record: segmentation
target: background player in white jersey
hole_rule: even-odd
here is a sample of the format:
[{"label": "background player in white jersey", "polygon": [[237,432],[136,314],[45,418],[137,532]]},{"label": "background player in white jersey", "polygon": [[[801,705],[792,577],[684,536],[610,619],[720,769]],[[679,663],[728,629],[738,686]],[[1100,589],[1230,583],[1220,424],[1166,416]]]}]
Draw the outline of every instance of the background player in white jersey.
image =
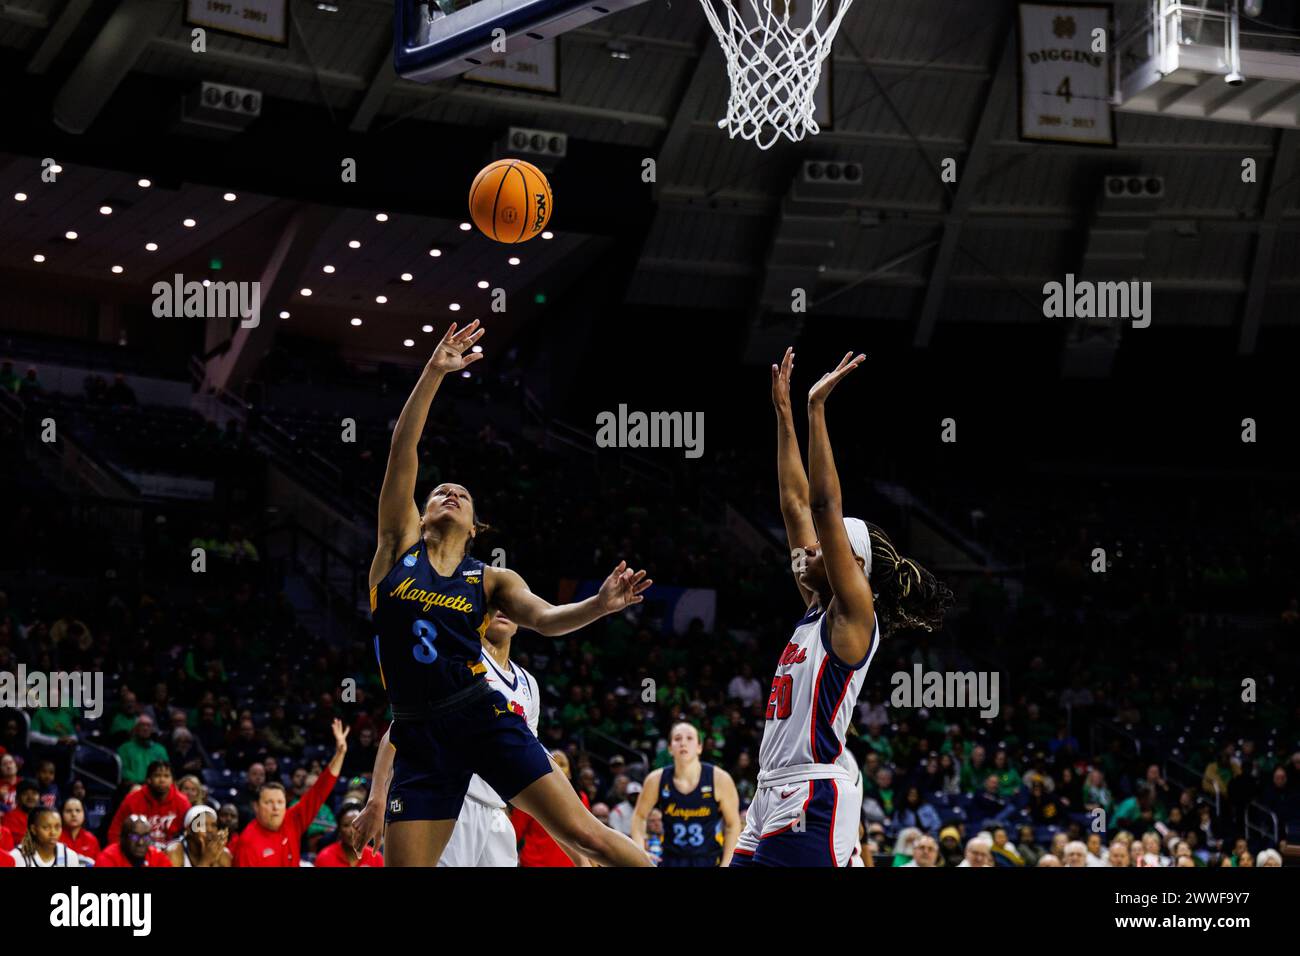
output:
[{"label": "background player in white jersey", "polygon": [[861,806],[856,769],[843,745],[868,664],[879,646],[881,623],[932,628],[939,625],[952,594],[916,563],[901,557],[883,532],[859,519],[843,517],[840,487],[826,424],[825,402],[838,383],[862,364],[866,356],[846,354],[834,371],[823,376],[808,393],[809,459],[807,475],[801,462],[788,394],[794,356],[788,348],[780,366],[772,366],[772,396],[778,424],[778,473],[782,512],[794,561],[795,577],[807,611],[781,654],[771,688],[759,758],[758,788],[730,865],[850,866],[857,843]]}]

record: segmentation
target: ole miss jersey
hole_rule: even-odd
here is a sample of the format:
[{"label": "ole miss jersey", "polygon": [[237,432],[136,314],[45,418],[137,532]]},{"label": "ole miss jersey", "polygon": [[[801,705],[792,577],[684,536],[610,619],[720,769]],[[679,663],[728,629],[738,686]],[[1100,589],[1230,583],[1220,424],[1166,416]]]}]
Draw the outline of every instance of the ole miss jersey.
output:
[{"label": "ole miss jersey", "polygon": [[[517,664],[511,662],[512,673],[503,672],[485,650],[482,654],[482,661],[486,669],[486,679],[489,686],[500,695],[499,700],[495,695],[491,699],[494,707],[507,709],[524,718],[530,731],[536,736],[538,732],[540,709],[540,695],[537,682],[533,676]],[[506,805],[497,793],[475,773],[470,782],[466,796],[488,806],[503,809]]]},{"label": "ole miss jersey", "polygon": [[844,749],[845,735],[870,662],[879,645],[879,625],[875,624],[869,651],[860,661],[843,662],[832,651],[828,617],[822,609],[813,607],[797,626],[782,652],[770,690],[759,757],[761,785],[779,782],[782,778],[799,779],[826,775],[809,769],[815,765],[836,765],[847,775],[851,765]]}]

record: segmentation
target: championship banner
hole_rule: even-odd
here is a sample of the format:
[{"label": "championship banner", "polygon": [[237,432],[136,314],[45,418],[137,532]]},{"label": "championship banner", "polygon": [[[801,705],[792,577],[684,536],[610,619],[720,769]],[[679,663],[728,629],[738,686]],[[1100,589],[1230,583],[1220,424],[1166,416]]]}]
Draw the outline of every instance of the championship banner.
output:
[{"label": "championship banner", "polygon": [[207,28],[249,39],[258,40],[284,46],[288,44],[288,0],[187,0],[185,18],[188,24]]},{"label": "championship banner", "polygon": [[1020,105],[1020,140],[1115,146],[1111,100],[1111,8],[1107,5],[1085,5],[1020,3],[1019,11]]},{"label": "championship banner", "polygon": [[554,38],[533,45],[517,53],[501,56],[465,73],[464,79],[474,82],[511,88],[525,91],[558,94],[560,90],[560,62],[558,41]]}]

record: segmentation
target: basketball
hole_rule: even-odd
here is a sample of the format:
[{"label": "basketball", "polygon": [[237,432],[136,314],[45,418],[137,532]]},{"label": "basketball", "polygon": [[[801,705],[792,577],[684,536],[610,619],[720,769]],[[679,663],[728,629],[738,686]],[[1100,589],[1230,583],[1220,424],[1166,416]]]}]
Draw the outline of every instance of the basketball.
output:
[{"label": "basketball", "polygon": [[532,239],[542,231],[549,220],[552,209],[552,194],[550,185],[544,174],[535,166],[523,160],[505,159],[490,163],[478,173],[472,183],[469,196],[469,207],[472,221],[484,235],[498,242],[514,244]]}]

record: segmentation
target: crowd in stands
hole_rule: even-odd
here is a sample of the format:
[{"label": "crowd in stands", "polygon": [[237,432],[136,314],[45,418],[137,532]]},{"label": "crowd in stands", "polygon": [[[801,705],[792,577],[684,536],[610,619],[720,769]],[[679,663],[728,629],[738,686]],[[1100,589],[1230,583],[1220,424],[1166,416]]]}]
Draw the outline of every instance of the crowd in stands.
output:
[{"label": "crowd in stands", "polygon": [[[867,678],[848,745],[863,772],[863,861],[880,866],[1267,866],[1300,864],[1300,705],[1287,682],[1300,668],[1300,612],[1283,569],[1299,567],[1300,509],[1281,501],[1220,502],[1214,530],[1225,590],[1194,596],[1194,531],[1128,524],[1123,549],[1144,561],[1108,580],[1087,573],[1091,527],[1119,524],[1100,503],[1082,519],[1047,511],[1022,572],[962,582],[960,607],[941,632],[888,634]],[[0,712],[0,851],[21,866],[94,859],[97,865],[379,865],[379,854],[356,855],[344,839],[361,804],[388,713],[364,622],[347,643],[329,642],[298,622],[249,504],[146,536],[138,558],[91,548],[71,566],[38,549],[36,535],[75,552],[79,529],[50,501],[0,528],[0,669],[103,671],[107,700],[98,719],[68,707]],[[743,558],[731,552],[716,521],[702,520],[699,492],[611,464],[545,450],[483,422],[468,441],[463,410],[436,406],[421,451],[420,490],[447,479],[465,481],[491,528],[475,546],[481,557],[500,547],[536,590],[555,599],[564,580],[601,577],[622,557],[662,582],[718,589],[718,615],[712,627],[697,619],[679,634],[653,600],[562,639],[520,633],[513,658],[537,677],[543,690],[542,742],[568,756],[574,786],[607,824],[625,830],[645,772],[671,763],[665,737],[678,718],[700,727],[705,759],[730,771],[745,806],[754,796],[770,671],[802,608],[782,554]],[[891,676],[925,671],[992,670],[1002,676],[998,714],[894,703]],[[378,488],[388,433],[376,423],[337,461],[357,488]],[[215,553],[228,572],[178,586],[196,545]],[[754,485],[754,462],[720,459],[714,489]],[[1234,614],[1244,593],[1268,613]],[[1022,489],[1004,489],[998,501],[1017,501]],[[285,827],[293,840],[268,838]]]}]

